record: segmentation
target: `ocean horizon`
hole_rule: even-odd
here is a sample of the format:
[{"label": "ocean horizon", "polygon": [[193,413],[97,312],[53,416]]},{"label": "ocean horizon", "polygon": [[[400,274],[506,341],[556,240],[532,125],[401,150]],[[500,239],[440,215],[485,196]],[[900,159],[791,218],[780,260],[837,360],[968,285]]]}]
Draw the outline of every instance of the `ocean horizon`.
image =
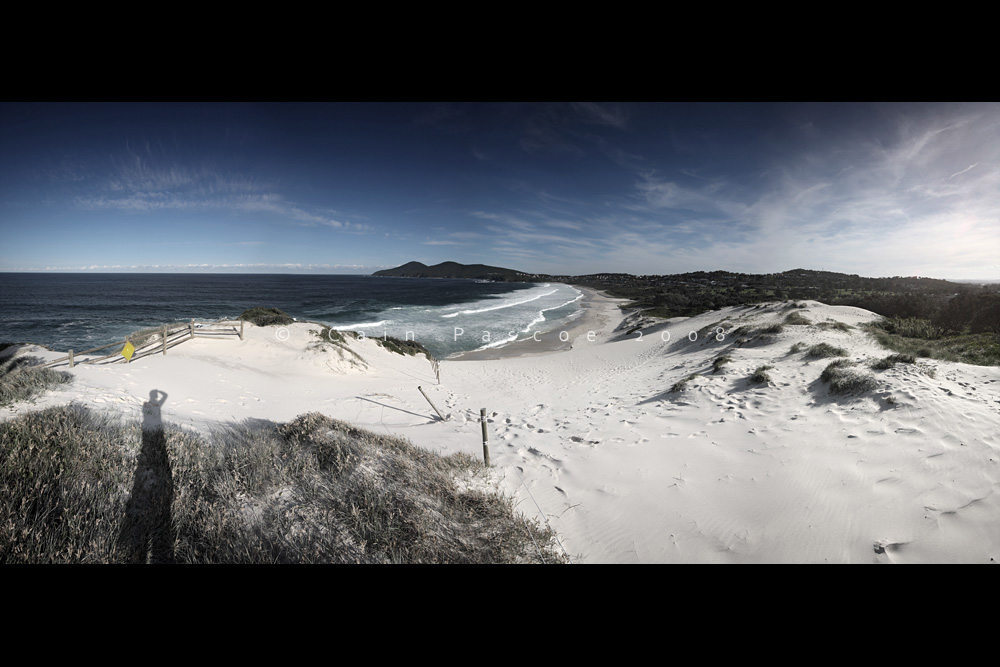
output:
[{"label": "ocean horizon", "polygon": [[259,306],[278,308],[299,320],[319,322],[341,330],[363,331],[367,336],[416,339],[440,359],[466,351],[500,346],[517,339],[556,330],[580,315],[581,291],[561,283],[502,283],[460,279],[376,277],[367,275],[237,274],[191,273],[0,273],[0,342],[40,344],[55,350],[82,350],[118,341],[136,330],[191,319],[210,321],[236,318],[246,309]]}]

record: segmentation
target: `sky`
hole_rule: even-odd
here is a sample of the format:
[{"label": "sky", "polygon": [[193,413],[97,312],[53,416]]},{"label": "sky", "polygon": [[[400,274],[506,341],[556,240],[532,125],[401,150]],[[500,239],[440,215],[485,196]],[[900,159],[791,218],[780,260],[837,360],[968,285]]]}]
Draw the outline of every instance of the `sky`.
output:
[{"label": "sky", "polygon": [[950,279],[1000,279],[1000,103],[637,103],[607,101],[571,103],[213,103],[173,102],[0,103],[0,271],[313,273],[365,274],[411,261],[481,263],[535,273],[578,275],[603,272],[666,274],[700,270],[769,273],[802,268],[872,276],[922,276]]}]

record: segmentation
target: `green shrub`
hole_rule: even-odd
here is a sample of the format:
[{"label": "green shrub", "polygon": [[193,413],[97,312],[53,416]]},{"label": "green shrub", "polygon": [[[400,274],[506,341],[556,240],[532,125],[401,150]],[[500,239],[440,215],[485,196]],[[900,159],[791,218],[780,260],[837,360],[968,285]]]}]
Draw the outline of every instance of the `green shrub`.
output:
[{"label": "green shrub", "polygon": [[768,334],[766,335],[782,333],[784,329],[783,325],[779,323],[776,323],[757,329],[757,334]]},{"label": "green shrub", "polygon": [[797,342],[790,347],[789,353],[794,354],[800,352],[808,346],[801,342]]},{"label": "green shrub", "polygon": [[774,368],[770,365],[761,365],[749,376],[749,380],[754,383],[768,383],[772,380],[769,376],[766,371]]},{"label": "green shrub", "polygon": [[258,326],[285,325],[292,324],[295,320],[291,316],[277,308],[254,307],[246,310],[237,319],[249,321]]}]

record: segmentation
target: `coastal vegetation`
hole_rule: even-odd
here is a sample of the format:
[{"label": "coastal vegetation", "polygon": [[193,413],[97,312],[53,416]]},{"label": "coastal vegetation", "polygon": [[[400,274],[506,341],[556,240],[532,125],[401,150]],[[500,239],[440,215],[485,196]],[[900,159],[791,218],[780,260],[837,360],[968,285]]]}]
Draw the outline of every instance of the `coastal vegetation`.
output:
[{"label": "coastal vegetation", "polygon": [[245,310],[237,319],[249,321],[258,326],[266,326],[277,325],[282,326],[291,324],[296,320],[280,309],[272,307],[256,307]]},{"label": "coastal vegetation", "polygon": [[468,454],[438,455],[397,437],[366,431],[317,413],[304,414],[283,425],[256,419],[220,427],[209,438],[169,426],[149,431],[110,415],[68,405],[27,413],[0,424],[0,563],[479,563],[566,562],[566,557],[554,550],[554,533],[517,513],[510,499],[471,488],[483,466]]},{"label": "coastal vegetation", "polygon": [[820,377],[821,381],[828,383],[830,393],[838,395],[853,394],[875,389],[878,383],[874,376],[852,370],[854,364],[846,359],[839,359],[827,365]]},{"label": "coastal vegetation", "polygon": [[58,385],[70,382],[73,378],[72,374],[64,371],[58,371],[41,366],[37,358],[17,353],[16,347],[11,354],[0,360],[0,406],[5,406],[21,401],[29,400]]}]

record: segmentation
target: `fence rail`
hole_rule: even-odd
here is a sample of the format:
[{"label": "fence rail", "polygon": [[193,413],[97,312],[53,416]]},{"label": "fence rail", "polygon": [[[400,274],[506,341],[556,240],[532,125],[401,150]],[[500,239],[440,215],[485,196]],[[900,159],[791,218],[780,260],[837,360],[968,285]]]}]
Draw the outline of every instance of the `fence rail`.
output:
[{"label": "fence rail", "polygon": [[[156,354],[166,355],[167,350],[197,337],[206,338],[228,338],[238,336],[241,341],[244,337],[244,320],[239,320],[239,327],[233,321],[211,322],[200,322],[193,319],[188,322],[164,324],[154,330],[145,330],[138,344],[130,340],[134,335],[118,341],[80,352],[70,349],[67,355],[46,363],[45,368],[67,363],[70,369],[76,365],[95,364],[100,362],[115,363],[127,363],[132,360]],[[118,348],[111,353],[77,362],[76,356],[89,354],[112,347]],[[122,353],[123,347],[131,342],[135,348],[131,359],[126,359]]]}]

